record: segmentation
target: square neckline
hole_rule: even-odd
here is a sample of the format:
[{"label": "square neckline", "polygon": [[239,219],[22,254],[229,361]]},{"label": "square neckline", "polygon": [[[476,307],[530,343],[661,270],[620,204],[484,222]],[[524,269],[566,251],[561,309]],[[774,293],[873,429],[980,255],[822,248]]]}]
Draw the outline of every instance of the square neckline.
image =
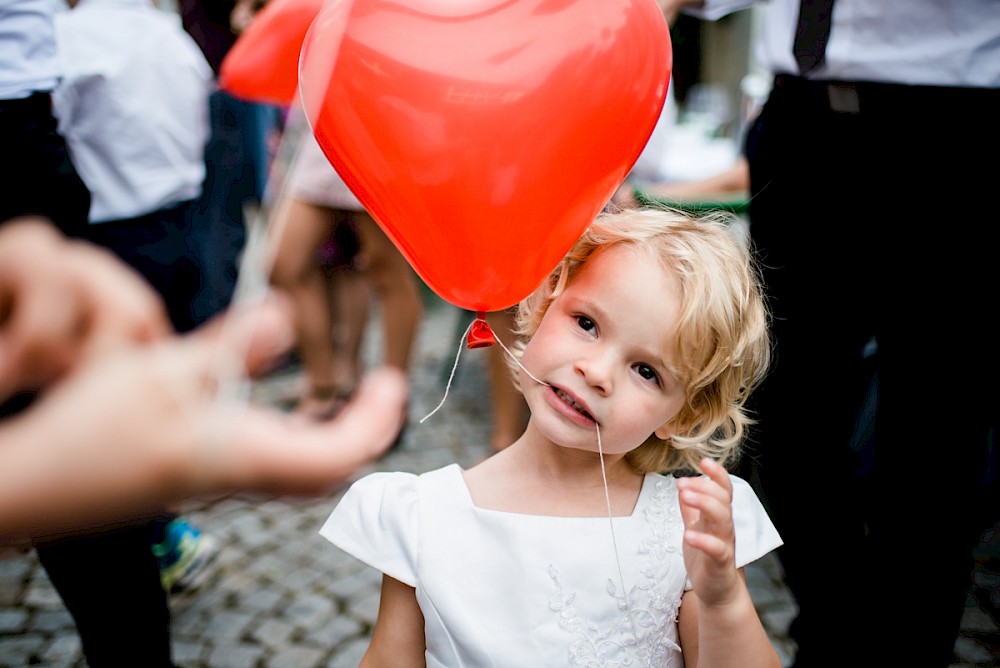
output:
[{"label": "square neckline", "polygon": [[[454,477],[454,482],[461,490],[461,495],[469,509],[477,513],[518,518],[561,519],[583,520],[587,521],[602,520],[606,522],[610,516],[606,514],[595,516],[568,516],[524,513],[485,508],[476,505],[463,475],[464,471],[458,463],[453,463],[445,467],[445,470],[451,469]],[[655,473],[646,473],[643,477],[643,481],[637,498],[631,512],[626,515],[612,515],[609,519],[628,519],[636,517],[639,513],[648,503],[648,498],[655,483],[654,479],[668,479],[670,477]]]}]

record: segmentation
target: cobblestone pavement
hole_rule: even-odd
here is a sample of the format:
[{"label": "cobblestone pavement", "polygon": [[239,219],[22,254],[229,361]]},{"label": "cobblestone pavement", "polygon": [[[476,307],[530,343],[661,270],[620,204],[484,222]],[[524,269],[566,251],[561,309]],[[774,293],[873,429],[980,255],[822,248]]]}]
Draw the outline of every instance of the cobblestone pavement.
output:
[{"label": "cobblestone pavement", "polygon": [[[195,524],[218,539],[222,548],[205,583],[197,590],[172,597],[174,653],[177,664],[186,668],[356,668],[367,644],[378,607],[380,575],[329,545],[316,533],[340,495],[336,492],[322,499],[281,499],[240,496],[186,503],[185,511]],[[418,422],[441,401],[462,334],[472,316],[429,296],[427,312],[420,331],[413,368],[409,427],[402,445],[367,470],[425,471],[455,462],[467,468],[487,455],[490,419],[484,350],[464,350],[444,406],[424,423]],[[32,666],[84,668],[75,628],[32,551],[0,550],[0,668]],[[1000,536],[995,533],[982,543],[978,588],[970,594],[963,634],[957,645],[955,668],[998,665],[1000,638],[994,616],[1000,602]],[[749,586],[763,620],[786,666],[792,661],[795,646],[785,635],[796,606],[782,582],[780,562],[772,555],[747,568]],[[294,396],[299,376],[293,370],[270,377],[256,386],[257,399],[276,402]],[[370,328],[365,353],[372,361],[380,345],[378,329]]]}]

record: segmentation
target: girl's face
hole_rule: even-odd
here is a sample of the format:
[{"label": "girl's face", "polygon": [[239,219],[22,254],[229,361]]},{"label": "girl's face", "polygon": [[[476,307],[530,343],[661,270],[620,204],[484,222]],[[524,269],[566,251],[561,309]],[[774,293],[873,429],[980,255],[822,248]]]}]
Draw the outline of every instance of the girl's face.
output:
[{"label": "girl's face", "polygon": [[562,446],[596,451],[598,425],[603,452],[621,454],[637,448],[654,432],[662,439],[671,436],[669,423],[685,402],[682,385],[667,372],[672,365],[680,296],[676,275],[640,248],[618,245],[593,255],[561,295],[552,302],[539,327],[525,348],[521,364],[547,386],[535,382],[522,369],[520,381],[532,415],[532,425],[547,439]]}]

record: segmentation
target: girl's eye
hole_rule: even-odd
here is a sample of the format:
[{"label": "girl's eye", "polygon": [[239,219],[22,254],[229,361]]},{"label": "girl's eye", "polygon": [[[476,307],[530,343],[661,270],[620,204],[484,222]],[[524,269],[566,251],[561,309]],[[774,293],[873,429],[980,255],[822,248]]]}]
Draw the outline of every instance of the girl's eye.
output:
[{"label": "girl's eye", "polygon": [[648,365],[644,364],[638,364],[634,366],[636,371],[640,377],[646,380],[652,381],[659,385],[659,377],[656,371]]},{"label": "girl's eye", "polygon": [[579,315],[575,317],[579,327],[585,331],[590,332],[596,330],[596,323],[587,316]]}]

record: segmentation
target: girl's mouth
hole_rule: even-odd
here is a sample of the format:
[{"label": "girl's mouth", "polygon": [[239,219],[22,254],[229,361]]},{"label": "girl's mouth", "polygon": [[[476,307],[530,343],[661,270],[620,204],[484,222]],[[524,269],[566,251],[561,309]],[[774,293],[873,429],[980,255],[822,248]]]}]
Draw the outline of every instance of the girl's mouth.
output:
[{"label": "girl's mouth", "polygon": [[588,412],[585,406],[576,401],[574,397],[559,388],[553,387],[554,394],[565,404],[590,421],[596,423],[596,419]]}]

